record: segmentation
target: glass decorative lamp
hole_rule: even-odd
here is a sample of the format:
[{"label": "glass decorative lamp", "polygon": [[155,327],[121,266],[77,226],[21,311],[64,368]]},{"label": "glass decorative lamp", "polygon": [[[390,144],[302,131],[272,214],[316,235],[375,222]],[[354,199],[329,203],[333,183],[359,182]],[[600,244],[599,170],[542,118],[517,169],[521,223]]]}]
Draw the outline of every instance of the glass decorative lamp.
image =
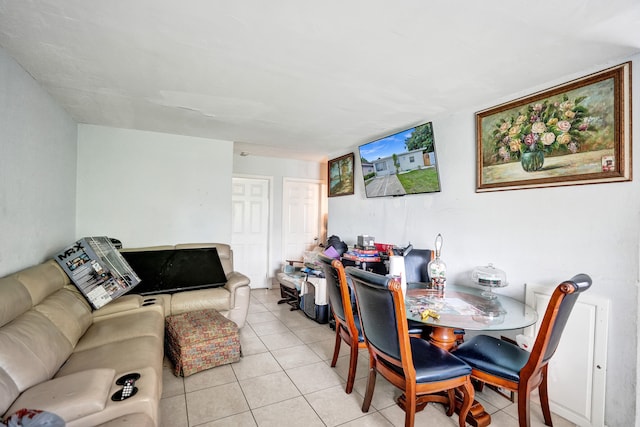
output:
[{"label": "glass decorative lamp", "polygon": [[446,265],[441,258],[441,251],[443,240],[441,234],[438,234],[435,241],[435,258],[429,262],[427,267],[431,284],[431,288],[440,291],[444,291],[446,283]]}]

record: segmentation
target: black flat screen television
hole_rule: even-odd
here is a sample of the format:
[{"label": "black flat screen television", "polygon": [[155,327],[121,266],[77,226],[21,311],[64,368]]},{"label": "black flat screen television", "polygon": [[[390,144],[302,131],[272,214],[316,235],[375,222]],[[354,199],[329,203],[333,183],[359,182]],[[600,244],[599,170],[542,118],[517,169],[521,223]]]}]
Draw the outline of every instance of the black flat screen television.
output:
[{"label": "black flat screen television", "polygon": [[436,156],[432,122],[423,124],[359,146],[359,153],[367,198],[389,196],[401,196],[409,194],[416,194],[437,192],[441,190],[439,174]]},{"label": "black flat screen television", "polygon": [[129,293],[144,295],[150,295],[162,293],[173,293],[181,291],[200,289],[223,286],[227,280],[216,248],[197,248],[190,249],[120,252],[140,279],[140,283]]}]

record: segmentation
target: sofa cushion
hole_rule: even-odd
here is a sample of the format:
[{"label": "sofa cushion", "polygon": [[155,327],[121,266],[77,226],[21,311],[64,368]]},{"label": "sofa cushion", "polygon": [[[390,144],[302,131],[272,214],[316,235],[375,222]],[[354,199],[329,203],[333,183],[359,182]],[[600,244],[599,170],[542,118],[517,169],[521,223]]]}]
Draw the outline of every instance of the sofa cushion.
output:
[{"label": "sofa cushion", "polygon": [[56,374],[56,377],[63,376],[97,367],[114,369],[117,376],[139,371],[141,367],[153,368],[155,375],[161,378],[164,352],[164,340],[153,336],[143,336],[105,344],[98,347],[72,353],[64,364]]},{"label": "sofa cushion", "polygon": [[8,409],[17,396],[21,393],[16,384],[10,374],[4,368],[0,367],[0,418],[2,418],[3,413]]},{"label": "sofa cushion", "polygon": [[145,310],[139,310],[129,314],[123,314],[103,320],[97,319],[88,329],[82,338],[77,344],[74,351],[82,351],[101,346],[105,344],[126,340],[133,338],[145,336],[150,336],[155,337],[162,341],[164,336],[164,314],[150,308]]},{"label": "sofa cushion", "polygon": [[0,398],[0,413],[4,413],[11,402],[17,398],[19,393],[34,385],[47,380],[51,378],[72,352],[72,344],[52,322],[41,313],[31,309],[0,329],[0,367],[7,370],[5,374],[0,375],[0,389],[11,393]]},{"label": "sofa cushion", "polygon": [[58,291],[33,308],[41,313],[51,321],[65,336],[72,346],[75,346],[79,339],[87,330],[92,323],[92,317],[90,309],[88,305],[77,298],[74,293],[65,288]]},{"label": "sofa cushion", "polygon": [[231,305],[231,293],[225,288],[211,288],[209,289],[188,291],[172,294],[170,311],[172,315],[180,314],[186,312],[208,309],[213,309],[224,313],[228,312]]},{"label": "sofa cushion", "polygon": [[17,279],[14,275],[0,279],[0,327],[8,323],[20,315],[32,308],[31,297],[28,291]]},{"label": "sofa cushion", "polygon": [[68,277],[64,271],[58,266],[54,260],[50,260],[46,262],[23,270],[15,274],[18,281],[23,284],[30,294],[32,305],[37,305],[47,297],[62,288],[70,282]]}]

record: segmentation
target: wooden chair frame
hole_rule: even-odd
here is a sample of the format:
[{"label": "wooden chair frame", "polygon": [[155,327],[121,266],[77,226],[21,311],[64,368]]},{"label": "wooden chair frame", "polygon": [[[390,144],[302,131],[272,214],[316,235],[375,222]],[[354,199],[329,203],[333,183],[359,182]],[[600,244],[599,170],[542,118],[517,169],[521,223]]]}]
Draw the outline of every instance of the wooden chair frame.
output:
[{"label": "wooden chair frame", "polygon": [[[400,348],[400,360],[394,358],[379,349],[367,339],[366,328],[363,331],[370,357],[370,365],[365,396],[362,407],[363,412],[368,412],[372,399],[375,387],[376,377],[378,372],[396,387],[403,391],[403,395],[398,398],[397,403],[405,412],[405,427],[413,427],[416,413],[424,408],[428,402],[437,402],[447,405],[447,415],[451,416],[455,409],[455,390],[459,389],[463,396],[459,414],[459,427],[465,427],[465,421],[474,399],[474,389],[469,375],[441,381],[422,383],[417,383],[408,329],[405,305],[400,282],[396,279],[388,278],[388,290],[392,293]],[[355,269],[348,266],[346,270],[354,282],[364,282],[351,274]],[[399,368],[403,374],[397,373],[391,366]],[[356,287],[356,298],[358,299],[357,284],[353,283]],[[361,307],[358,302],[358,312],[362,313]]]},{"label": "wooden chair frame", "polygon": [[[349,394],[352,392],[355,379],[359,349],[367,349],[365,341],[359,341],[359,334],[352,309],[348,283],[343,264],[338,260],[329,258],[323,255],[319,255],[318,259],[322,262],[325,267],[325,275],[328,287],[338,285],[341,298],[341,302],[334,301],[331,297],[331,290],[329,290],[330,305],[335,321],[335,329],[336,333],[335,340],[334,351],[331,363],[331,367],[335,367],[339,356],[342,340],[350,347],[349,367],[345,392]],[[344,315],[344,320],[338,315],[336,315],[336,304],[340,302]],[[332,283],[337,275],[337,283]]]},{"label": "wooden chair frame", "polygon": [[[550,299],[528,360],[521,370],[519,381],[512,381],[472,368],[472,378],[481,382],[503,388],[517,393],[518,415],[520,427],[530,427],[530,395],[532,390],[538,388],[545,425],[553,426],[549,404],[547,375],[548,369],[548,363],[555,350],[554,346],[550,349],[550,344],[553,329],[559,314],[562,303],[568,295],[581,291],[574,280],[580,276],[576,276],[572,280],[563,282],[556,287]],[[591,281],[585,274],[587,280],[590,287]],[[551,349],[551,354],[547,353]]]}]

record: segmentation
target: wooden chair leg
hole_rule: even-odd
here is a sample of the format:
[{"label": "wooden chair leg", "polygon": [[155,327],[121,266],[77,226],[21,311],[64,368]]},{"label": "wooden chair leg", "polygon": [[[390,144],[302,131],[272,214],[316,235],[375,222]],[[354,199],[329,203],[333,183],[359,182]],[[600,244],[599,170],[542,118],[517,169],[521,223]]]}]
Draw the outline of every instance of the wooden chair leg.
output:
[{"label": "wooden chair leg", "polygon": [[518,418],[520,427],[530,427],[530,391],[527,386],[527,381],[521,381],[519,385],[518,396]]},{"label": "wooden chair leg", "polygon": [[470,380],[460,387],[463,395],[463,400],[460,408],[459,415],[459,427],[466,427],[466,419],[471,409],[474,399],[475,394],[474,387]]},{"label": "wooden chair leg", "polygon": [[455,395],[455,390],[450,388],[447,392],[449,403],[446,412],[447,416],[452,416],[455,410],[455,402],[456,404]]},{"label": "wooden chair leg", "polygon": [[543,377],[542,381],[538,389],[544,419],[546,426],[553,426],[549,404],[548,390],[547,385],[548,385],[547,376],[547,364],[542,369],[542,373]]},{"label": "wooden chair leg", "polygon": [[369,373],[367,381],[367,386],[363,402],[362,408],[362,412],[368,412],[372,399],[375,387],[376,377],[375,361],[371,358],[370,362]]},{"label": "wooden chair leg", "polygon": [[346,389],[346,393],[349,394],[352,392],[354,384],[357,366],[358,351],[359,349],[357,343],[351,343],[350,348],[350,359]]},{"label": "wooden chair leg", "polygon": [[405,427],[412,427],[414,426],[416,411],[416,403],[417,397],[415,389],[411,390],[405,390],[405,403],[404,401],[405,407]]},{"label": "wooden chair leg", "polygon": [[473,386],[474,384],[475,391],[482,392],[484,388],[485,383],[475,379],[471,379]]},{"label": "wooden chair leg", "polygon": [[334,353],[332,358],[331,367],[335,367],[336,365],[340,350],[342,339],[340,334],[340,330],[341,326],[337,321],[336,323],[336,335],[334,349]]}]

